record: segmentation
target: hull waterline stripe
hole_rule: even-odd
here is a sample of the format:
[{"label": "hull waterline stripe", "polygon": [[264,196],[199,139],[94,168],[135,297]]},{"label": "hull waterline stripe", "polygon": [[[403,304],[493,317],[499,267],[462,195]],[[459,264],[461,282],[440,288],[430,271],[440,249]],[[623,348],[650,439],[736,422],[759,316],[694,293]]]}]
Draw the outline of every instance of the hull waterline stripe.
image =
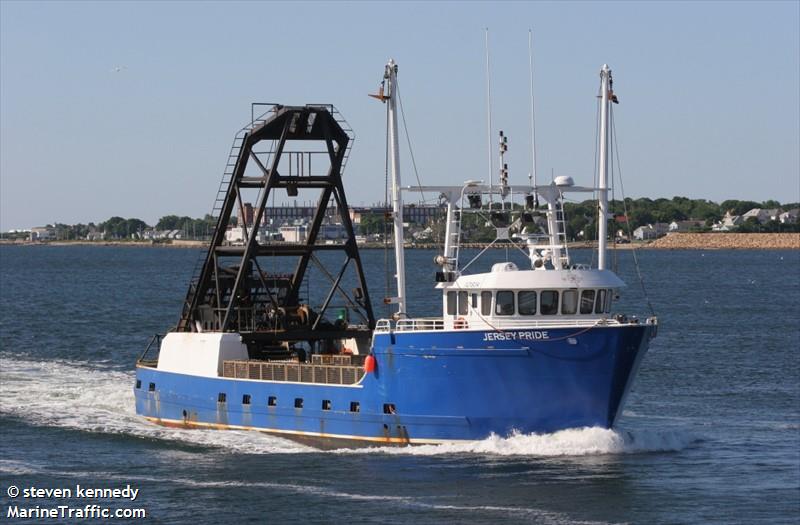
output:
[{"label": "hull waterline stripe", "polygon": [[460,444],[474,442],[474,440],[447,440],[382,437],[371,437],[313,432],[276,429],[249,426],[245,426],[170,419],[143,416],[150,422],[163,426],[177,428],[193,427],[220,430],[236,430],[255,431],[274,434],[296,435],[329,439],[337,439],[361,441],[377,443],[398,444]]}]

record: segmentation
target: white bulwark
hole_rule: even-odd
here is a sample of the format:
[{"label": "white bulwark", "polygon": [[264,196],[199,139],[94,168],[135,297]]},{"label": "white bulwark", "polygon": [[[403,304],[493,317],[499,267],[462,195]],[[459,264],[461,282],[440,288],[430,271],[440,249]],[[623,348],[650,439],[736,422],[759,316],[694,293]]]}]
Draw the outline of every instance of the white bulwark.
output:
[{"label": "white bulwark", "polygon": [[222,366],[224,360],[248,360],[247,348],[238,333],[223,333],[219,332],[207,333],[170,332],[162,339],[157,369],[161,371],[178,373],[204,377],[222,377]]}]

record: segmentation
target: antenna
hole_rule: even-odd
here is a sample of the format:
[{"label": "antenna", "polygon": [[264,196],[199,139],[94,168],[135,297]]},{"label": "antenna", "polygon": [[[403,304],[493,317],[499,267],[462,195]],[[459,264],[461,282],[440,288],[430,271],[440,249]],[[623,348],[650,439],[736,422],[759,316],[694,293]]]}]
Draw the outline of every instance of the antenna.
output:
[{"label": "antenna", "polygon": [[529,28],[529,38],[528,42],[529,60],[530,92],[531,125],[531,169],[532,167],[530,179],[532,179],[532,186],[535,188],[537,184],[536,165],[535,129],[535,116],[534,95],[533,72],[532,35],[532,30]]},{"label": "antenna", "polygon": [[505,210],[505,201],[509,190],[508,187],[508,164],[505,163],[504,156],[508,149],[508,143],[507,136],[505,136],[503,130],[499,130],[499,161],[500,165],[499,174],[499,184],[501,196],[501,209]]},{"label": "antenna", "polygon": [[489,166],[488,164],[490,179],[489,190],[490,209],[493,202],[493,194],[492,196],[493,183],[492,140],[492,134],[491,130],[492,126],[491,107],[490,71],[489,37],[489,32],[488,27],[485,30],[485,43],[486,65],[487,99],[487,134],[488,154]]}]

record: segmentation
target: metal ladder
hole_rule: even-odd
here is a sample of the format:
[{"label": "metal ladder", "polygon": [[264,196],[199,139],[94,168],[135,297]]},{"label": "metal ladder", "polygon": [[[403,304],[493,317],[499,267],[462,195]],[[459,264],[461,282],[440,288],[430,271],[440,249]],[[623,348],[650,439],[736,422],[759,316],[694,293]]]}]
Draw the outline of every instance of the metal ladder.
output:
[{"label": "metal ladder", "polygon": [[451,238],[450,240],[453,247],[453,254],[451,267],[453,272],[458,276],[460,271],[459,267],[460,245],[461,230],[463,213],[460,207],[454,211],[454,226],[451,230],[450,234]]},{"label": "metal ladder", "polygon": [[557,244],[561,246],[562,252],[561,260],[558,261],[562,268],[569,266],[570,262],[566,232],[566,224],[564,218],[563,203],[561,199],[558,199],[555,204],[555,222],[557,231],[556,236]]},{"label": "metal ladder", "polygon": [[355,134],[349,124],[335,106],[328,105],[331,114],[344,131],[348,135],[349,139],[345,154],[343,158],[340,173],[343,174],[352,149],[353,144],[355,140]]},{"label": "metal ladder", "polygon": [[[273,104],[253,103],[251,107],[251,121],[237,132],[233,140],[214,202],[212,207],[211,216],[216,223],[215,231],[220,227],[219,220],[223,205],[225,201],[244,142],[249,133],[266,122],[277,105]],[[184,302],[182,319],[186,318],[186,310],[190,308],[193,301],[206,258],[204,251],[197,259],[192,272],[187,294]],[[325,105],[336,121],[348,135],[349,139],[346,150],[339,173],[343,173],[351,152],[355,137],[354,132],[342,115],[333,105]],[[255,117],[252,110],[259,106],[266,106],[271,108]],[[267,163],[275,151],[275,141],[273,141],[267,154]]]},{"label": "metal ladder", "polygon": [[[234,137],[215,198],[210,215],[216,223],[215,230],[220,227],[219,220],[223,205],[234,174],[235,167],[239,158],[243,144],[248,134],[267,120],[268,111],[253,120],[239,130]],[[183,305],[184,315],[191,306],[196,290],[206,257],[206,253],[202,251],[195,263],[190,279],[188,291]],[[182,319],[187,317],[182,315]]]}]

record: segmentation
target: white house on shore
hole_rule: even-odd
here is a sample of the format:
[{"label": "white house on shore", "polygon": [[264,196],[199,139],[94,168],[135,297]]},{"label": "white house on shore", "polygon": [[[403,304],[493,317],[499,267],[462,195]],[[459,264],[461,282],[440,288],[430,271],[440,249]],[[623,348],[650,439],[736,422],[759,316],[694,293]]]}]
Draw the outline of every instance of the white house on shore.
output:
[{"label": "white house on shore", "polygon": [[670,225],[665,223],[656,223],[652,224],[648,224],[635,229],[633,233],[634,238],[638,240],[649,240],[661,237],[667,234],[670,230]]},{"label": "white house on shore", "polygon": [[49,227],[32,227],[30,231],[30,241],[42,241],[51,240],[55,237],[54,230]]},{"label": "white house on shore", "polygon": [[88,232],[85,238],[89,241],[102,241],[106,239],[106,233],[103,231],[92,231]]},{"label": "white house on shore", "polygon": [[178,229],[170,230],[163,230],[149,229],[141,232],[140,238],[144,240],[148,240],[152,241],[157,240],[180,240],[183,236],[183,230]]},{"label": "white house on shore", "polygon": [[712,227],[712,231],[720,232],[724,232],[734,230],[745,221],[740,215],[732,215],[729,210],[722,219],[722,220],[716,223]]},{"label": "white house on shore", "polygon": [[795,209],[789,210],[782,213],[778,216],[779,222],[783,224],[796,224],[798,221],[798,216],[800,216],[800,209],[796,208]]},{"label": "white house on shore", "polygon": [[746,222],[750,218],[756,218],[760,224],[765,224],[770,221],[774,220],[777,221],[781,212],[780,208],[771,209],[753,208],[742,215],[743,222]]},{"label": "white house on shore", "polygon": [[674,221],[669,224],[669,233],[676,232],[683,232],[696,231],[705,228],[705,221],[697,220],[686,220],[684,221]]}]

